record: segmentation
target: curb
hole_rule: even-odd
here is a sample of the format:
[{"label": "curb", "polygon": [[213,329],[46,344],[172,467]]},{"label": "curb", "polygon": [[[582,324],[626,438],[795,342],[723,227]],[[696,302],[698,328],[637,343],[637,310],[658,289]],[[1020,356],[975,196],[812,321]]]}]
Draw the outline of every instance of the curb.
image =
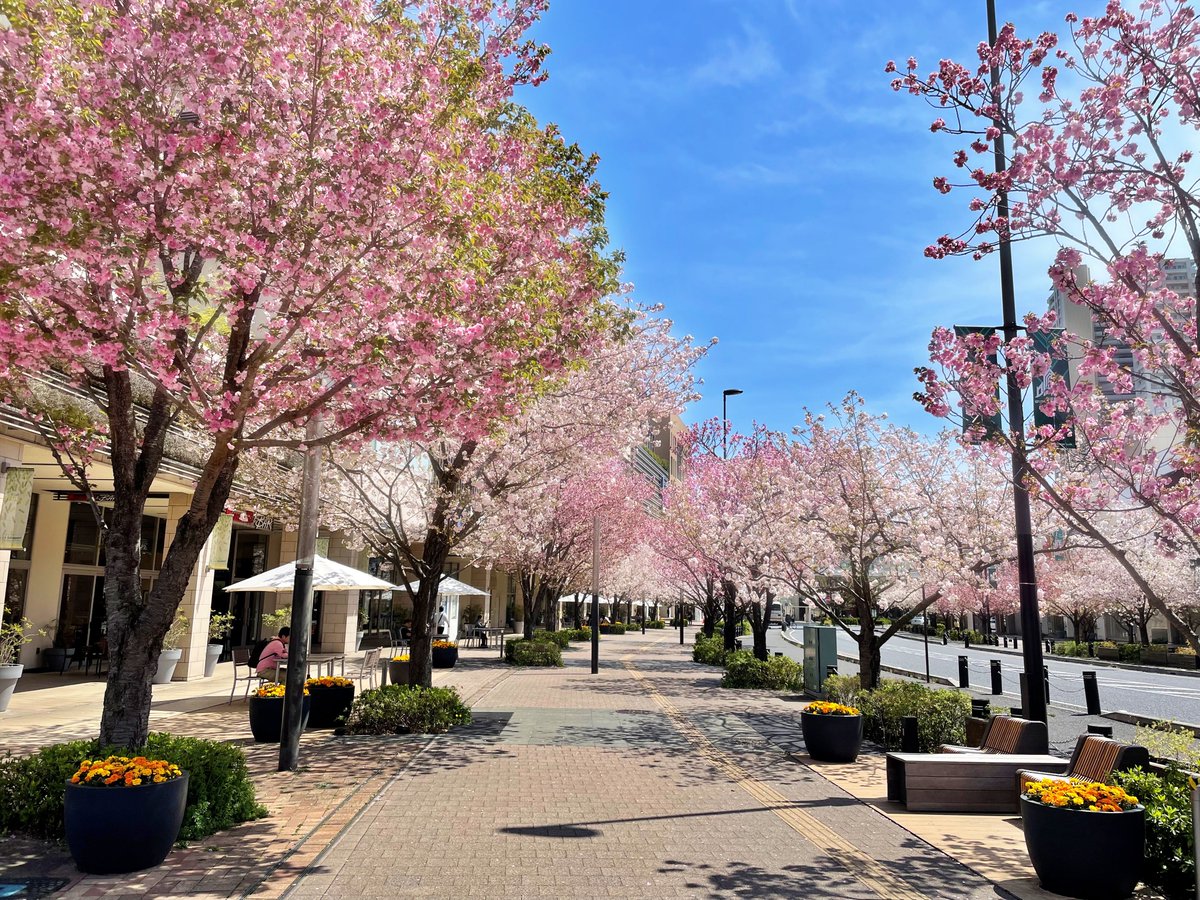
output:
[{"label": "curb", "polygon": [[[1157,674],[1179,675],[1186,677],[1200,677],[1200,669],[1187,669],[1126,663],[1090,658],[1071,657],[1054,654],[1044,654],[1044,660],[1122,669]],[[1021,656],[1023,651],[1009,648],[973,645],[969,649],[977,649],[982,651]],[[922,638],[906,632],[898,632],[893,636],[924,643]],[[958,646],[958,642],[954,642],[944,646]]]},{"label": "curb", "polygon": [[[1140,726],[1151,726],[1163,721],[1162,717],[1151,717],[1122,710],[1104,713],[1102,717],[1129,724]],[[1200,725],[1171,721],[1171,725],[1176,728],[1189,729],[1195,737],[1200,737]]]}]

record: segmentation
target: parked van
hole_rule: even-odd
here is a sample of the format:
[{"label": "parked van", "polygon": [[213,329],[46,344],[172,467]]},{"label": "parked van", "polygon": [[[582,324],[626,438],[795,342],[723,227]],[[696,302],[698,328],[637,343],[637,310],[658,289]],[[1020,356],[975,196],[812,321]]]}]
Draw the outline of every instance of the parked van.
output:
[{"label": "parked van", "polygon": [[781,603],[772,603],[770,609],[770,627],[782,627],[784,620],[784,612]]}]

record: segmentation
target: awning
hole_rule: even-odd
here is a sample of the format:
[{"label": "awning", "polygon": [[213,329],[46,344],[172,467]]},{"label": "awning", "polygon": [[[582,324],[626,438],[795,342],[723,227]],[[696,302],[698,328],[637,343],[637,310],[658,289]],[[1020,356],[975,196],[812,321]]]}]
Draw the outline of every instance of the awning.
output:
[{"label": "awning", "polygon": [[[399,587],[362,571],[337,563],[318,555],[313,555],[313,591],[384,590],[397,590]],[[275,593],[293,591],[296,565],[294,561],[230,585],[224,589],[228,592],[262,592]]]}]

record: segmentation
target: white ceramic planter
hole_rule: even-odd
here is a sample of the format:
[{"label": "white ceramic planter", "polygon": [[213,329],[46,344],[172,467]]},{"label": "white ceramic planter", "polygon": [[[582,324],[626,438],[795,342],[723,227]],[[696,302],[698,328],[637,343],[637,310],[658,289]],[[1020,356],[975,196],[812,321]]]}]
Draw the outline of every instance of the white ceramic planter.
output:
[{"label": "white ceramic planter", "polygon": [[204,674],[205,677],[211,677],[215,674],[215,670],[220,656],[223,651],[223,644],[210,644],[207,647]]},{"label": "white ceramic planter", "polygon": [[165,684],[171,681],[176,667],[180,660],[182,655],[182,649],[175,649],[173,650],[163,650],[160,655],[159,659],[158,668],[152,682],[154,684]]},{"label": "white ceramic planter", "polygon": [[9,666],[0,666],[0,713],[6,710],[13,695],[17,683],[23,672],[23,665],[13,665]]}]

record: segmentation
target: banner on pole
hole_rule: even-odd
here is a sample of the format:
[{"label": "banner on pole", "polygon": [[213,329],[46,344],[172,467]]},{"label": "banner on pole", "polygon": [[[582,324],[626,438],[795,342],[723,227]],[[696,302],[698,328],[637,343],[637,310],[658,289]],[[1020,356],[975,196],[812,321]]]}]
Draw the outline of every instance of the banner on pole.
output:
[{"label": "banner on pole", "polygon": [[219,517],[211,535],[211,539],[213,543],[213,549],[208,564],[208,570],[225,570],[229,568],[229,558],[232,534],[232,525],[235,517],[231,514],[225,513]]},{"label": "banner on pole", "polygon": [[1049,354],[1051,358],[1050,368],[1046,375],[1034,377],[1032,383],[1035,427],[1052,426],[1056,433],[1062,432],[1056,443],[1064,449],[1074,449],[1076,445],[1075,431],[1073,425],[1063,431],[1068,422],[1068,411],[1059,409],[1052,415],[1043,412],[1042,408],[1051,378],[1057,377],[1062,379],[1066,387],[1070,388],[1069,361],[1059,347],[1059,341],[1063,333],[1063,329],[1053,329],[1048,332],[1036,332],[1031,334],[1036,349],[1040,352]]},{"label": "banner on pole", "polygon": [[[999,434],[1002,429],[1001,415],[999,411],[987,417],[964,415],[963,429],[964,433],[970,435],[976,440],[985,440]],[[978,326],[954,326],[956,336],[962,338],[972,334],[978,334],[986,339],[995,333],[996,327]],[[990,353],[987,361],[993,365],[999,365],[996,353]],[[994,392],[998,403],[1000,396],[999,382]],[[978,434],[982,431],[982,437]]]},{"label": "banner on pole", "polygon": [[23,543],[32,500],[34,468],[9,468],[5,475],[3,496],[0,500],[0,550],[24,550]]}]

